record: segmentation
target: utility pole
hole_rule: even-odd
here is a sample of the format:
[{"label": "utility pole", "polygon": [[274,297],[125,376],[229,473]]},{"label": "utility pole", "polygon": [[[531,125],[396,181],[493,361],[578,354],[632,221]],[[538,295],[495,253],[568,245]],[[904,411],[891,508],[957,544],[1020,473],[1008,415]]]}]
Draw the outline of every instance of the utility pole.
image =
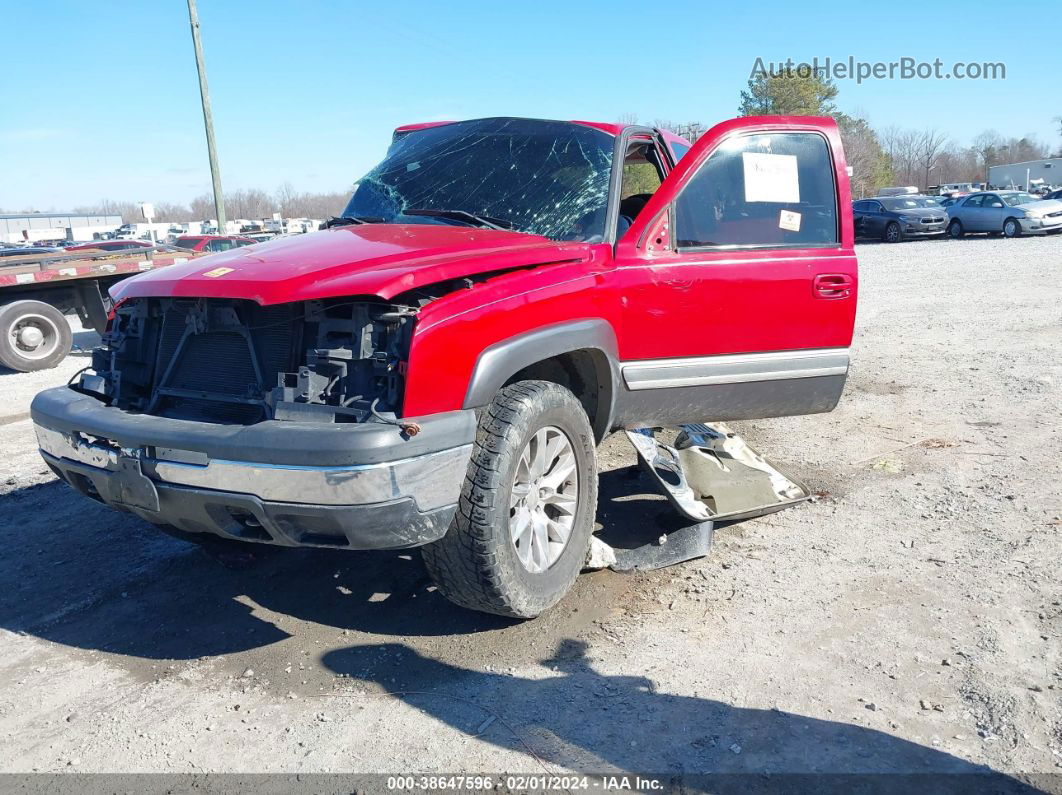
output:
[{"label": "utility pole", "polygon": [[225,234],[226,219],[214,133],[210,100],[204,64],[200,34],[200,27],[195,0],[187,0],[191,29],[200,88],[203,113],[216,214],[218,225],[218,234]]}]

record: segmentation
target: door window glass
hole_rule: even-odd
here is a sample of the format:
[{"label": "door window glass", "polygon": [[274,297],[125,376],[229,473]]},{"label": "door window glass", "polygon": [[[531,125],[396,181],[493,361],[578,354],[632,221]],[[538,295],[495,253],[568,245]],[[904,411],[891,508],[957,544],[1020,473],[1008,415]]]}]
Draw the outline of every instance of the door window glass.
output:
[{"label": "door window glass", "polygon": [[670,141],[669,144],[676,163],[689,151],[690,147],[691,146],[674,141]]},{"label": "door window glass", "polygon": [[825,139],[816,133],[764,133],[733,138],[726,141],[710,155],[676,200],[676,238],[680,249],[726,246],[808,246],[836,244],[838,239],[836,194],[832,159]]}]

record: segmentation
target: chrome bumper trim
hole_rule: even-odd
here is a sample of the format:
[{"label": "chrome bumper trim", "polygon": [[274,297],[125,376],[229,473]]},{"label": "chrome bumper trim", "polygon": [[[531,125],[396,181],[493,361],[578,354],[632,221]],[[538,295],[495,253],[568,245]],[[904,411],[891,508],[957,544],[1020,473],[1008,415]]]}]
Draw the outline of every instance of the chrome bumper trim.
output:
[{"label": "chrome bumper trim", "polygon": [[191,463],[150,456],[151,448],[122,448],[100,439],[88,438],[80,434],[66,434],[35,424],[40,449],[56,459],[65,459],[108,471],[118,471],[120,457],[138,458],[144,475],[159,484],[195,487],[255,496],[266,501],[318,505],[359,505],[385,502],[405,497],[412,498],[420,511],[425,512],[455,504],[458,500],[472,449],[470,444],[412,457],[376,464],[339,467],[289,466],[217,459],[209,460],[196,452],[167,450],[166,455],[191,459],[202,458],[204,463]]}]

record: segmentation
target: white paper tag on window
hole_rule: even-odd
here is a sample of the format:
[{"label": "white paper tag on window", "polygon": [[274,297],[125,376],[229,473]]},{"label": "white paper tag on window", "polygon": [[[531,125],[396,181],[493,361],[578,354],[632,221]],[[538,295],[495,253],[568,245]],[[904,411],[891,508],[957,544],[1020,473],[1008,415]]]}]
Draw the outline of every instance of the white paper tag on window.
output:
[{"label": "white paper tag on window", "polygon": [[800,200],[797,161],[797,156],[749,152],[743,152],[742,157],[743,161],[746,202],[798,203]]},{"label": "white paper tag on window", "polygon": [[784,230],[799,232],[801,224],[801,213],[785,210],[780,210],[779,227]]}]

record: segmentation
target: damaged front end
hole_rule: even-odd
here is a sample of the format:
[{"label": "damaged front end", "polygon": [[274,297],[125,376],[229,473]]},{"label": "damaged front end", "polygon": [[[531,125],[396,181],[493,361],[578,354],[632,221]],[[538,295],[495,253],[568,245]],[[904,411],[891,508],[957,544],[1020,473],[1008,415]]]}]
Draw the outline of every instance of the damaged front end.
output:
[{"label": "damaged front end", "polygon": [[242,299],[140,298],[120,304],[100,347],[93,351],[92,374],[83,374],[76,388],[121,409],[154,416],[214,423],[248,425],[267,420],[325,423],[395,422],[401,411],[405,371],[416,308],[370,300],[321,300],[264,306]]},{"label": "damaged front end", "polygon": [[475,431],[475,412],[461,410],[401,420],[406,364],[416,312],[413,307],[369,299],[308,301],[268,306],[237,299],[143,298],[120,303],[89,371],[74,385],[41,391],[30,406],[41,454],[52,471],[83,495],[182,533],[280,545],[394,550],[433,542],[444,535],[456,510],[464,472],[470,458]]}]

